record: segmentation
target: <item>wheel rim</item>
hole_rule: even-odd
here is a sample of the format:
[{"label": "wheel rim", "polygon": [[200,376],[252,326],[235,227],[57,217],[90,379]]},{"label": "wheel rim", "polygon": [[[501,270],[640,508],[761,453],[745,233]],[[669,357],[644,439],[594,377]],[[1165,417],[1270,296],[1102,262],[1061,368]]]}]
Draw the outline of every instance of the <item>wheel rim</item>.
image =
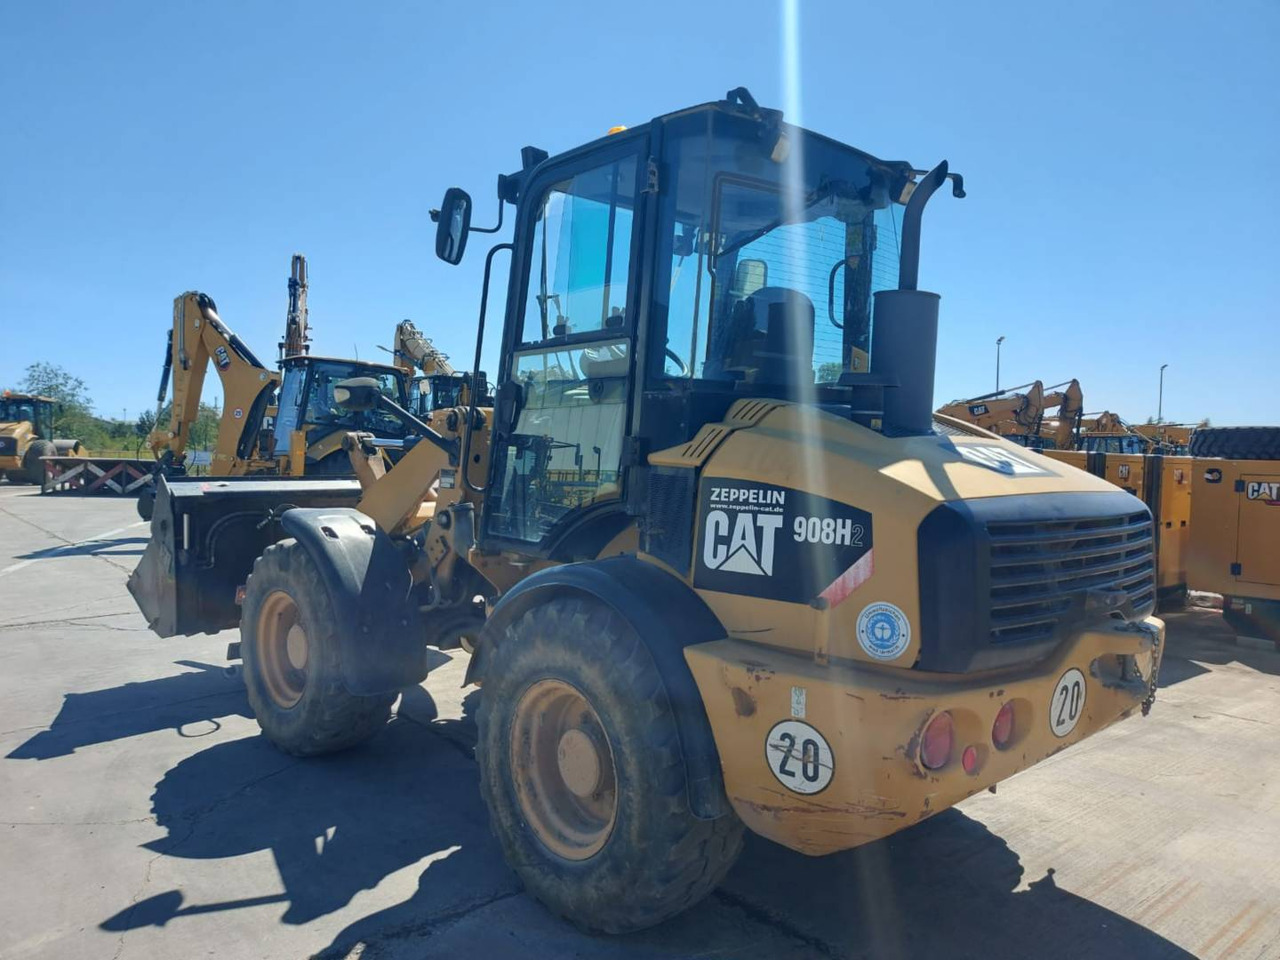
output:
[{"label": "wheel rim", "polygon": [[534,683],[516,704],[511,731],[511,763],[517,798],[527,824],[547,850],[566,859],[578,861],[595,856],[608,840],[616,820],[617,806],[616,774],[610,743],[595,709],[578,689],[560,680],[543,679]]},{"label": "wheel rim", "polygon": [[280,590],[270,594],[264,601],[259,614],[257,635],[258,645],[257,650],[261,676],[268,695],[275,704],[285,709],[292,708],[301,698],[306,687],[309,643],[305,628],[302,623],[298,606],[289,595]]}]

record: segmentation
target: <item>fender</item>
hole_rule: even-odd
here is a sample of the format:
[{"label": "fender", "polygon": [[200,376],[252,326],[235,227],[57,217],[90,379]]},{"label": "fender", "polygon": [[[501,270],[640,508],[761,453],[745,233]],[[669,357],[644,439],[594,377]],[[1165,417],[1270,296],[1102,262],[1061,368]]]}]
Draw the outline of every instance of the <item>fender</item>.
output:
[{"label": "fender", "polygon": [[727,632],[699,596],[682,581],[653,565],[628,556],[550,567],[529,576],[502,597],[491,612],[466,677],[467,684],[482,679],[485,666],[485,651],[527,610],[553,596],[569,594],[585,595],[607,606],[624,619],[648,649],[658,669],[677,722],[682,752],[684,756],[689,807],[698,819],[716,819],[730,811],[725,794],[719,758],[701,694],[682,653],[686,646],[725,638]]},{"label": "fender", "polygon": [[428,670],[424,635],[416,605],[411,595],[412,583],[407,563],[391,538],[368,517],[353,508],[292,508],[281,514],[281,526],[302,545],[317,566],[331,598],[342,648],[342,681],[349,693],[359,697],[391,692],[422,682]]}]

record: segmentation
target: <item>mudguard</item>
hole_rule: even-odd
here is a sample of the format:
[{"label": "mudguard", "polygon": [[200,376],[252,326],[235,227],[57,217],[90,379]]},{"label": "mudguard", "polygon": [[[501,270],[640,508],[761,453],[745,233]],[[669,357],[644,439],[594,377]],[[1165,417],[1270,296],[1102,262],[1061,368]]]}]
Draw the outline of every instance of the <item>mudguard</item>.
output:
[{"label": "mudguard", "polygon": [[631,557],[615,557],[603,560],[550,567],[528,577],[503,596],[491,612],[467,676],[468,682],[483,679],[485,652],[527,609],[556,595],[584,594],[611,608],[629,624],[649,650],[660,673],[678,725],[681,747],[684,757],[690,809],[700,819],[716,819],[730,811],[725,795],[718,753],[699,689],[683,655],[685,646],[722,639],[727,634],[716,616],[687,584],[650,563]]},{"label": "mudguard", "polygon": [[358,697],[393,692],[422,681],[428,672],[425,637],[411,590],[412,584],[408,564],[393,540],[368,517],[353,508],[297,508],[286,511],[279,520],[286,534],[295,538],[315,562],[329,592],[342,645],[342,681],[348,692]]}]

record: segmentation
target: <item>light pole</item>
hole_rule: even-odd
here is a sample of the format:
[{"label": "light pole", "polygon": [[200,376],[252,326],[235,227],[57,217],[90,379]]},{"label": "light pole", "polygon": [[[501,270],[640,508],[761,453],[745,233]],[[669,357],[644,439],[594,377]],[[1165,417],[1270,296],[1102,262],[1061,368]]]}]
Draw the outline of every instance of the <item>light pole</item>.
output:
[{"label": "light pole", "polygon": [[999,393],[1000,389],[1000,354],[1001,346],[1005,339],[1003,335],[997,338],[996,343],[997,350],[996,353],[996,392]]},{"label": "light pole", "polygon": [[1157,424],[1162,423],[1162,406],[1163,384],[1164,371],[1170,365],[1167,363],[1161,365],[1159,373],[1158,411],[1157,414]]}]

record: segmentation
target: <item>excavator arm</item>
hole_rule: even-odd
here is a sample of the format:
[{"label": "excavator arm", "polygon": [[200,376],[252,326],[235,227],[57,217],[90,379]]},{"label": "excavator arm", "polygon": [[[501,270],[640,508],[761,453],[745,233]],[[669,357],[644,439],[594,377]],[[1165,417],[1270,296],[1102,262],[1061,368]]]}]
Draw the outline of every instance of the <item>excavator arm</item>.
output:
[{"label": "excavator arm", "polygon": [[940,408],[937,412],[978,426],[1004,436],[1025,435],[1037,435],[1046,404],[1041,380],[966,400],[957,400]]},{"label": "excavator arm", "polygon": [[397,324],[392,352],[394,359],[394,364],[411,376],[419,369],[426,377],[437,375],[452,375],[456,372],[449,362],[447,355],[438,349],[431,340],[419,331],[413,322],[406,319]]},{"label": "excavator arm", "polygon": [[[157,425],[147,442],[158,459],[181,460],[189,441],[190,429],[196,420],[208,367],[211,361],[221,381],[224,404],[213,461],[213,474],[224,475],[243,472],[245,463],[253,458],[257,433],[280,375],[267,369],[235,334],[220,321],[214,301],[208,295],[192,291],[175,298],[173,321],[158,400]],[[169,379],[172,383],[172,401],[168,425],[159,423]]]},{"label": "excavator arm", "polygon": [[[1080,428],[1083,411],[1082,391],[1077,379],[1073,379],[1048,388],[1050,392],[1044,395],[1044,410],[1056,409],[1057,413],[1052,422],[1053,429],[1051,435],[1056,449],[1063,450],[1076,449],[1076,436]],[[1050,425],[1046,423],[1046,432]]]}]

